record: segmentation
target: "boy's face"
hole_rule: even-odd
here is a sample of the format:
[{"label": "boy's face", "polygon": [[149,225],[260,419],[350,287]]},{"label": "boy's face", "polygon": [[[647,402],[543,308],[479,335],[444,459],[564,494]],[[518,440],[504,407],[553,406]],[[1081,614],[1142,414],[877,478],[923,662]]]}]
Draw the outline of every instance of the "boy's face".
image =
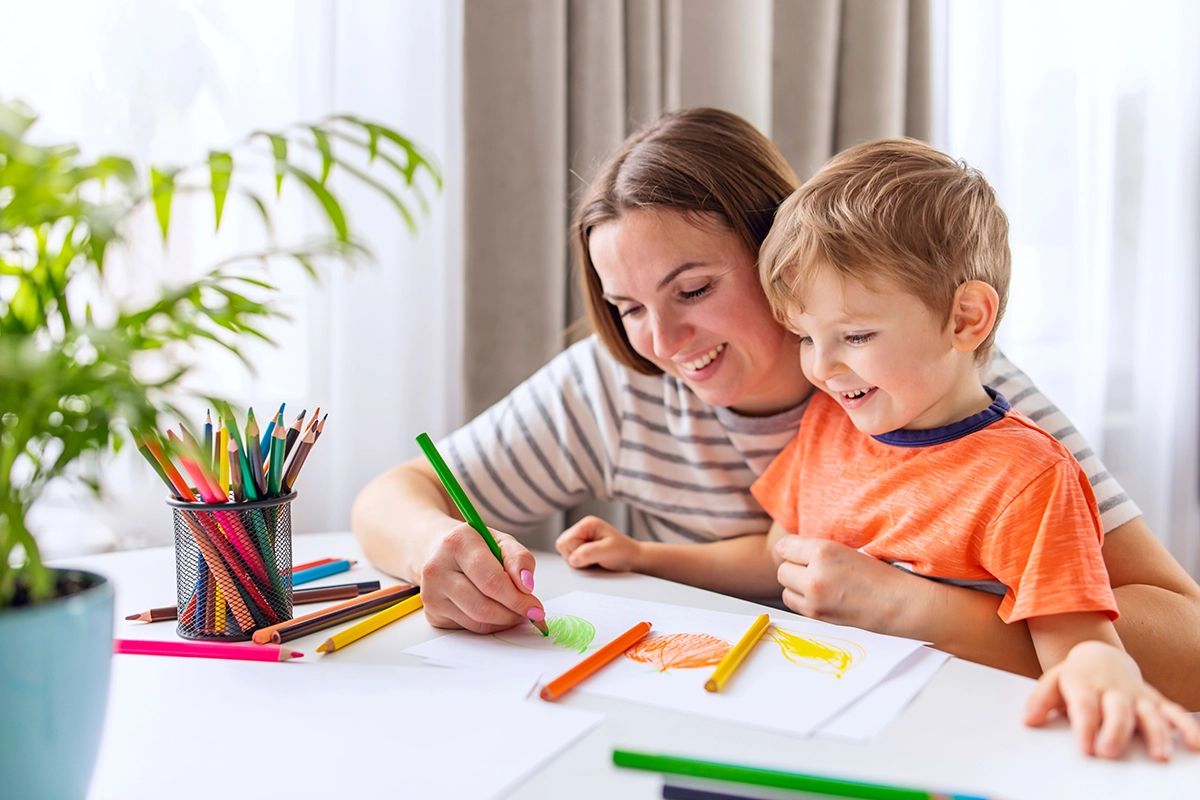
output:
[{"label": "boy's face", "polygon": [[790,327],[800,335],[801,366],[807,378],[841,404],[857,428],[867,434],[877,435],[900,429],[930,429],[962,420],[958,389],[964,375],[963,354],[952,348],[952,323],[942,324],[920,299],[888,283],[870,289],[854,279],[844,282],[830,269],[818,267],[805,293],[805,311],[792,317]]}]

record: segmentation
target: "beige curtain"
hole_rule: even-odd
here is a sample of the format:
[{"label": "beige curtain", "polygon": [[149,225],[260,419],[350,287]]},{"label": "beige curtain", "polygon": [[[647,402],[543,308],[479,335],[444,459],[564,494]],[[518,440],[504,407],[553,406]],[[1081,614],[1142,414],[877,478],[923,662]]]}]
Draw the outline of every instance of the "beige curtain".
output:
[{"label": "beige curtain", "polygon": [[[464,283],[464,412],[471,417],[485,409],[564,347],[568,325],[583,316],[566,235],[573,204],[603,158],[630,132],[667,110],[705,104],[741,113],[771,136],[803,180],[836,151],[856,142],[886,136],[930,137],[930,0],[464,0],[464,178],[465,202]],[[590,506],[583,510],[623,522],[620,510]],[[561,530],[562,520],[549,523],[546,534]]]}]

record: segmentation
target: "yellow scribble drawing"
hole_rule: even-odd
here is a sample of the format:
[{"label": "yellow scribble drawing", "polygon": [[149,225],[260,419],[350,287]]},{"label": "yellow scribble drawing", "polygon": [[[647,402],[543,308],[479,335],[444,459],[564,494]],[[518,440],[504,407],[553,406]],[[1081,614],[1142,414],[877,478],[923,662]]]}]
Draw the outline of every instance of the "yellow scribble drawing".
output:
[{"label": "yellow scribble drawing", "polygon": [[778,644],[785,658],[799,665],[824,673],[833,675],[839,679],[865,657],[865,650],[859,645],[852,641],[814,635],[772,626],[765,636]]}]

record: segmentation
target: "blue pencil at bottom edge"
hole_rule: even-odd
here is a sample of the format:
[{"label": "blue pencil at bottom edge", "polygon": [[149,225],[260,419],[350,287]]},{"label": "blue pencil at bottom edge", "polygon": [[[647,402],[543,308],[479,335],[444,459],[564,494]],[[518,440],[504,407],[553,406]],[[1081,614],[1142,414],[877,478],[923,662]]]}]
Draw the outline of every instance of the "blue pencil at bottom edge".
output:
[{"label": "blue pencil at bottom edge", "polygon": [[292,585],[294,586],[310,582],[331,575],[347,571],[357,562],[350,560],[342,560],[320,565],[294,573],[292,577]]}]

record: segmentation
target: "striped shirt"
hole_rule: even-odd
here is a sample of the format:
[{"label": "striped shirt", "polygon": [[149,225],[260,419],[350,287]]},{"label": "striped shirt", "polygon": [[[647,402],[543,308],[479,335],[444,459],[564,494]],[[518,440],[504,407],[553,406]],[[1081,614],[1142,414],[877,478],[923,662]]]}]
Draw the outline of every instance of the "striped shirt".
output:
[{"label": "striped shirt", "polygon": [[[564,351],[492,407],[438,444],[487,525],[519,536],[554,513],[590,498],[625,502],[631,509],[631,535],[637,539],[678,543],[710,541],[766,531],[772,520],[750,493],[750,486],[796,434],[808,401],[771,417],[750,417],[704,403],[678,377],[643,375],[621,365],[593,335]],[[996,349],[991,362],[981,373],[982,380],[1008,397],[1013,407],[1058,439],[1078,460],[1092,484],[1106,532],[1141,514],[1068,420]]]}]

